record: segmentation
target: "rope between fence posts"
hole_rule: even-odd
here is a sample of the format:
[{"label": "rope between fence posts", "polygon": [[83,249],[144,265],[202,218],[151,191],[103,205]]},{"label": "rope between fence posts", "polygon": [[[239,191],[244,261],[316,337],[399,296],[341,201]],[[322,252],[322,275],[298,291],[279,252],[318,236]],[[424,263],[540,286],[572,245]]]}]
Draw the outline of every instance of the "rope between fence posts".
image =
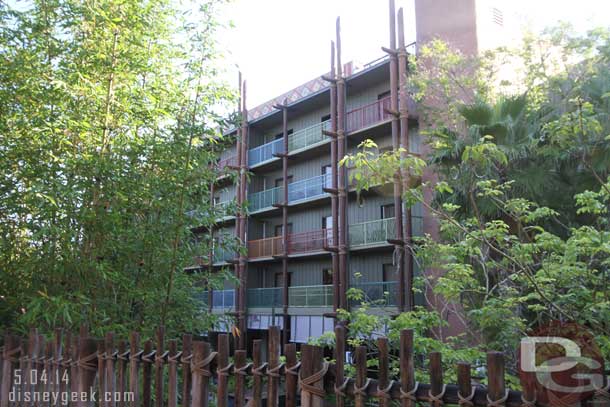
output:
[{"label": "rope between fence posts", "polygon": [[601,398],[606,400],[610,400],[610,379],[608,379],[605,387],[598,389],[596,389],[594,396],[597,398]]},{"label": "rope between fence posts", "polygon": [[302,390],[311,393],[320,397],[325,397],[326,394],[324,390],[316,387],[315,388],[314,384],[323,379],[328,370],[329,366],[328,362],[324,361],[323,366],[321,370],[306,378],[302,378],[299,373],[299,383],[301,386]]},{"label": "rope between fence posts", "polygon": [[488,407],[502,407],[504,404],[508,399],[509,393],[508,388],[505,392],[504,396],[498,400],[494,401],[493,402],[490,398],[488,393],[486,396],[488,405]]},{"label": "rope between fence posts", "polygon": [[368,377],[365,381],[364,385],[361,387],[354,385],[354,394],[358,396],[366,397],[367,395],[366,391],[369,386],[371,382],[371,379],[369,378]]},{"label": "rope between fence posts", "polygon": [[458,401],[458,405],[461,406],[470,407],[474,407],[473,399],[474,399],[475,394],[476,390],[476,386],[472,386],[470,395],[466,397],[463,396],[459,390],[457,394],[459,400]]},{"label": "rope between fence posts", "polygon": [[286,367],[285,371],[287,375],[288,374],[289,374],[293,376],[298,376],[298,371],[301,366],[301,362],[299,362],[294,365],[290,367]]},{"label": "rope between fence posts", "polygon": [[211,352],[206,358],[198,362],[191,362],[191,373],[199,373],[207,378],[212,376],[211,370],[205,368],[207,368],[217,355],[217,352]]},{"label": "rope between fence posts", "polygon": [[267,366],[267,363],[265,362],[260,366],[256,368],[253,368],[252,373],[256,376],[261,376],[261,377],[266,375],[266,372],[264,371]]},{"label": "rope between fence posts", "polygon": [[394,380],[391,380],[388,386],[384,389],[382,389],[378,388],[376,395],[378,398],[382,398],[386,400],[391,400],[391,395],[390,393],[391,389],[395,382]]},{"label": "rope between fence posts", "polygon": [[16,363],[20,360],[19,359],[14,357],[16,354],[21,352],[21,348],[20,346],[6,352],[5,360],[7,360],[11,362],[12,363]]},{"label": "rope between fence posts", "polygon": [[346,395],[345,391],[348,385],[350,379],[346,377],[341,385],[342,386],[337,387],[335,384],[334,389],[335,394],[342,397],[346,397]]},{"label": "rope between fence posts", "polygon": [[415,382],[414,387],[406,393],[402,388],[401,386],[400,391],[400,399],[403,400],[407,399],[413,402],[417,402],[417,399],[416,394],[419,386],[419,382]]},{"label": "rope between fence posts", "polygon": [[217,369],[217,374],[220,376],[228,377],[232,368],[233,368],[233,363],[229,363],[227,366],[220,368]]},{"label": "rope between fence posts", "polygon": [[267,369],[267,375],[271,377],[278,378],[282,377],[281,376],[280,373],[281,369],[286,365],[284,363],[280,363],[280,364],[273,368],[269,369]]},{"label": "rope between fence posts", "polygon": [[247,364],[239,368],[235,367],[234,369],[234,373],[238,375],[245,376],[249,375],[248,374],[247,371],[252,365],[252,363],[247,363]]},{"label": "rope between fence posts", "polygon": [[432,394],[431,390],[428,391],[428,395],[427,399],[429,403],[437,403],[438,405],[442,405],[444,404],[443,399],[444,396],[447,388],[446,384],[443,384],[441,391],[439,394],[435,395]]},{"label": "rope between fence posts", "polygon": [[90,363],[95,360],[100,356],[98,352],[95,352],[88,356],[77,361],[76,364],[79,368],[82,368],[89,371],[97,372],[97,365],[95,364]]},{"label": "rope between fence posts", "polygon": [[523,395],[521,395],[522,407],[536,407],[536,406],[537,401],[535,397],[533,400],[526,400]]}]

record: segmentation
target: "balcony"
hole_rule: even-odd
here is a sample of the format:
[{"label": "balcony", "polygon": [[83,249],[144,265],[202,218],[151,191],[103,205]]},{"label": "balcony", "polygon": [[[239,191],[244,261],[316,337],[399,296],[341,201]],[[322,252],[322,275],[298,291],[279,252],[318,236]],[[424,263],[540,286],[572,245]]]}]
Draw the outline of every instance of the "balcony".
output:
[{"label": "balcony", "polygon": [[275,158],[273,155],[274,154],[283,152],[283,138],[280,138],[273,141],[251,149],[248,152],[248,165],[252,167]]},{"label": "balcony", "polygon": [[219,264],[228,262],[230,260],[234,259],[236,256],[235,252],[232,250],[223,247],[218,247],[214,248],[213,259],[214,264]]},{"label": "balcony", "polygon": [[237,155],[234,155],[227,158],[218,161],[215,165],[216,168],[221,171],[229,167],[236,167],[237,165]]},{"label": "balcony", "polygon": [[273,287],[269,288],[256,288],[247,290],[247,301],[248,307],[253,308],[275,308],[283,306],[283,295],[282,297],[283,289],[280,287]]},{"label": "balcony", "polygon": [[332,285],[317,285],[315,286],[303,286],[289,287],[289,307],[333,307],[333,289]]},{"label": "balcony", "polygon": [[[331,183],[331,174],[326,174],[291,183],[288,185],[288,202],[291,203],[304,200],[311,199],[327,195],[322,189],[326,187],[330,187]],[[283,186],[273,188],[254,193],[248,194],[249,208],[251,212],[256,212],[267,208],[271,208],[273,205],[281,202],[283,198]]]},{"label": "balcony", "polygon": [[346,130],[348,133],[357,131],[388,120],[391,119],[391,115],[385,112],[384,109],[390,109],[390,98],[389,96],[369,104],[356,108],[346,113]]},{"label": "balcony", "polygon": [[373,245],[386,244],[388,239],[391,239],[395,237],[395,218],[387,218],[383,219],[377,220],[354,224],[349,225],[349,237],[350,247],[356,247]]},{"label": "balcony", "polygon": [[259,258],[270,257],[277,255],[281,255],[283,252],[283,241],[282,236],[276,236],[278,237],[264,238],[265,239],[252,240],[248,242],[248,257],[251,259]]},{"label": "balcony", "polygon": [[321,132],[324,130],[330,130],[330,120],[328,120],[300,130],[288,136],[288,151],[291,152],[309,147],[330,140]]},{"label": "balcony", "polygon": [[[363,301],[372,302],[374,306],[396,306],[398,303],[398,297],[399,293],[397,281],[389,281],[385,282],[369,282],[355,283],[349,286],[362,291],[364,296]],[[360,301],[356,301],[352,300],[352,305],[356,306],[360,304]]]},{"label": "balcony", "polygon": [[[225,290],[213,290],[213,296],[212,307],[215,309],[230,309],[235,307],[235,289],[229,289]],[[199,294],[195,297],[204,304],[203,305],[207,306],[208,302],[208,291],[204,291]]]}]

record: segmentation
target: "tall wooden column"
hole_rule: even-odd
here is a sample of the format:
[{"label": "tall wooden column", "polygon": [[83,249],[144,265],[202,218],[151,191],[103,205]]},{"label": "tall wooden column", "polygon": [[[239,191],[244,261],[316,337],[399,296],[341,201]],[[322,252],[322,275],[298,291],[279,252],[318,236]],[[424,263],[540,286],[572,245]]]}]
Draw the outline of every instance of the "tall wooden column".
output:
[{"label": "tall wooden column", "polygon": [[[405,44],[404,21],[403,10],[401,7],[398,12],[398,55],[399,95],[400,144],[403,150],[401,158],[405,159],[410,152],[410,148],[408,128],[408,122],[409,114],[408,109],[407,78],[408,56]],[[406,299],[405,306],[407,311],[412,311],[415,305],[413,285],[414,279],[414,265],[412,249],[411,250],[413,233],[412,222],[412,214],[411,207],[405,205],[404,232],[404,258]],[[409,175],[407,170],[402,173],[403,191],[406,191],[409,187]]]},{"label": "tall wooden column", "polygon": [[[399,134],[400,130],[400,124],[398,110],[398,65],[396,45],[395,5],[394,0],[390,0],[389,4],[390,34],[390,48],[383,48],[384,51],[389,54],[390,60],[389,66],[390,72],[390,108],[386,111],[392,116],[391,125],[392,144],[394,151],[398,151],[400,144]],[[394,178],[393,188],[395,219],[395,238],[387,240],[394,245],[396,266],[398,270],[399,288],[399,311],[404,312],[406,299],[405,292],[404,243],[402,201],[402,187],[400,177],[400,172],[398,169]]]}]

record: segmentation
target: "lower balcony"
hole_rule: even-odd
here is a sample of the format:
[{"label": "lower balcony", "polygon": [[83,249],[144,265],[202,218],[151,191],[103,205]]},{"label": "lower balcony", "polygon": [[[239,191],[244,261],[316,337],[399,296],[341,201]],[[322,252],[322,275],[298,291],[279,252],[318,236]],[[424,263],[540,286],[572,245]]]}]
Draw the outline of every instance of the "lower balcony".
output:
[{"label": "lower balcony", "polygon": [[350,247],[354,248],[368,246],[387,244],[388,239],[393,239],[395,236],[395,218],[388,218],[354,224],[349,225],[349,239]]},{"label": "lower balcony", "polygon": [[[325,229],[293,234],[288,235],[288,239],[287,254],[294,255],[324,251],[325,247],[332,245],[332,231]],[[283,240],[282,236],[274,237],[248,241],[248,255],[250,259],[267,258],[282,255],[284,250]]]},{"label": "lower balcony", "polygon": [[[288,203],[293,203],[329,195],[322,190],[331,186],[331,174],[326,174],[294,182],[288,185]],[[283,187],[276,187],[258,192],[252,193],[248,195],[249,208],[251,212],[255,212],[273,208],[274,204],[282,203],[283,197]]]},{"label": "lower balcony", "polygon": [[[227,310],[235,308],[235,295],[236,289],[227,289],[225,290],[213,290],[212,308],[218,310]],[[198,297],[205,306],[209,305],[208,304],[208,291],[203,291]]]}]

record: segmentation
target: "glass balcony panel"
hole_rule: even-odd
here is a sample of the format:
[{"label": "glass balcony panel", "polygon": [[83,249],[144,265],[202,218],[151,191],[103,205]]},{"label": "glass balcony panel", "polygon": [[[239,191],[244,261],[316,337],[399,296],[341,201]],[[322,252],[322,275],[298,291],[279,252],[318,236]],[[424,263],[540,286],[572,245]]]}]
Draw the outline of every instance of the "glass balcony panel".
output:
[{"label": "glass balcony panel", "polygon": [[385,243],[387,240],[395,237],[395,218],[388,218],[349,225],[349,238],[350,246],[354,247],[359,246]]},{"label": "glass balcony panel", "polygon": [[298,131],[290,135],[288,139],[288,148],[289,152],[305,148],[322,142],[327,140],[327,136],[323,135],[322,130],[330,130],[330,121],[328,120],[314,125]]},{"label": "glass balcony panel", "polygon": [[[394,306],[398,304],[398,281],[389,281],[387,282],[366,282],[353,284],[349,287],[362,290],[364,297],[364,301],[368,302],[372,302],[374,306]],[[352,305],[359,305],[360,301],[352,301]]]},{"label": "glass balcony panel", "polygon": [[288,198],[289,202],[293,202],[312,198],[326,194],[322,189],[331,182],[331,173],[322,175],[291,183],[288,187]]},{"label": "glass balcony panel", "polygon": [[333,302],[332,285],[320,285],[316,286],[298,286],[289,288],[289,305],[292,307],[331,307]]},{"label": "glass balcony panel", "polygon": [[267,208],[271,207],[275,204],[280,202],[282,198],[283,194],[283,189],[284,188],[280,187],[273,188],[254,193],[248,194],[249,209],[253,212]]},{"label": "glass balcony panel", "polygon": [[233,308],[235,305],[235,289],[229,289],[225,290],[213,290],[213,299],[212,303],[214,308],[218,309],[222,309]]},{"label": "glass balcony panel", "polygon": [[270,288],[260,288],[248,289],[247,297],[247,301],[248,307],[257,308],[268,308],[281,307],[283,304],[282,297],[283,289],[280,287],[272,287]]},{"label": "glass balcony panel", "polygon": [[275,158],[274,154],[283,152],[283,138],[280,138],[273,141],[251,149],[248,152],[248,166],[254,166],[263,162],[268,161]]}]

